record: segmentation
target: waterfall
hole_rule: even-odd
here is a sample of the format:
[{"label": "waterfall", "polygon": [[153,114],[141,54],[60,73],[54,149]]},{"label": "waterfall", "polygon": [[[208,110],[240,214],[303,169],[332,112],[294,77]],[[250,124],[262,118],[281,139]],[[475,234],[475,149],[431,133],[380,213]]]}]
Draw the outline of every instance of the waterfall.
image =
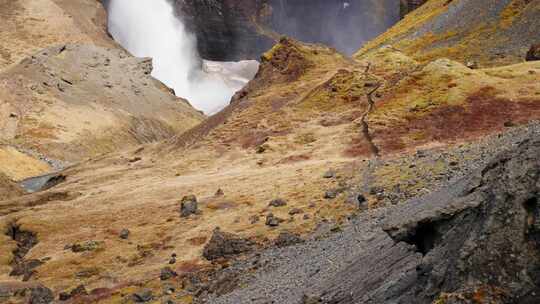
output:
[{"label": "waterfall", "polygon": [[[207,72],[203,68],[203,62],[196,51],[196,41],[193,35],[187,32],[184,25],[175,14],[172,4],[165,0],[109,0],[107,4],[109,31],[115,40],[136,57],[153,57],[153,76],[175,90],[177,96],[185,98],[196,108],[208,114],[212,114],[220,110],[228,104],[233,94],[245,84],[254,73],[242,71],[243,75],[249,75],[241,78],[240,83],[227,81],[228,74],[226,69],[231,63],[220,69],[218,73]],[[212,63],[213,70],[215,70],[218,63]],[[253,69],[251,64],[249,69]]]}]

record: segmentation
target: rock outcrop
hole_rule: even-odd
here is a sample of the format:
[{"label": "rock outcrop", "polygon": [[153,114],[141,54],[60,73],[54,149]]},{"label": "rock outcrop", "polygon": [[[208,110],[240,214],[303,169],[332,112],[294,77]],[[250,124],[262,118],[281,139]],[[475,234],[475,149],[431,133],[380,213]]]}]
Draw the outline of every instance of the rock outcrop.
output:
[{"label": "rock outcrop", "polygon": [[[540,228],[540,139],[530,138],[498,156],[485,167],[443,189],[386,211],[381,210],[361,216],[342,232],[323,240],[314,241],[284,249],[271,249],[256,260],[273,261],[256,271],[255,277],[238,283],[243,287],[215,299],[210,303],[249,303],[255,295],[262,301],[274,301],[278,303],[468,303],[536,303],[540,300],[540,255],[538,249]],[[242,265],[250,268],[255,262],[249,261]]]},{"label": "rock outcrop", "polygon": [[366,41],[381,33],[398,20],[398,4],[391,0],[378,1],[370,0],[318,0],[314,1],[262,0],[255,1],[241,0],[197,1],[175,1],[178,13],[182,16],[190,30],[197,36],[199,53],[206,59],[218,60],[256,59],[276,42],[280,35],[286,35],[307,42],[321,42],[347,53],[352,53]]}]

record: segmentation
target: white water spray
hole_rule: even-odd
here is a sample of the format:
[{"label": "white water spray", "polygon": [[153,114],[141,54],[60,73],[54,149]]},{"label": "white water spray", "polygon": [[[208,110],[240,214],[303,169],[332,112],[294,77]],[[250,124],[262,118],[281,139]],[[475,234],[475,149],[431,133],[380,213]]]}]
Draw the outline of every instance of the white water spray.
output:
[{"label": "white water spray", "polygon": [[[214,67],[208,72],[203,70],[203,62],[197,54],[195,37],[187,32],[181,21],[175,16],[173,6],[166,0],[109,0],[108,6],[109,24],[109,31],[115,40],[135,56],[153,58],[154,67],[152,75],[173,89],[178,96],[185,98],[196,108],[208,114],[212,114],[220,110],[228,104],[232,95],[254,76],[254,64],[242,64],[248,67],[239,73],[234,70],[229,74],[227,67],[230,63],[219,68],[220,63],[205,63],[205,67],[209,65]],[[232,82],[225,79],[232,77],[238,81]],[[237,75],[228,75],[233,73]]]}]

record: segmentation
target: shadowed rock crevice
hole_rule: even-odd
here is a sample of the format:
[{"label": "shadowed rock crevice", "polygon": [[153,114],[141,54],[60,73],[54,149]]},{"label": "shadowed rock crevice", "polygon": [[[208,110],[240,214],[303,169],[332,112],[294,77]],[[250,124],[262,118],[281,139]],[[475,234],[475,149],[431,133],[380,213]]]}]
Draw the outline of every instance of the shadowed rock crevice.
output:
[{"label": "shadowed rock crevice", "polygon": [[38,242],[36,233],[24,230],[18,225],[13,223],[8,226],[6,235],[8,235],[12,240],[16,242],[17,246],[13,251],[13,256],[11,264],[12,266],[12,270],[9,275],[12,276],[23,276],[22,281],[28,281],[34,273],[34,269],[43,264],[42,261],[33,259],[31,260],[26,260],[25,257],[28,253]]}]

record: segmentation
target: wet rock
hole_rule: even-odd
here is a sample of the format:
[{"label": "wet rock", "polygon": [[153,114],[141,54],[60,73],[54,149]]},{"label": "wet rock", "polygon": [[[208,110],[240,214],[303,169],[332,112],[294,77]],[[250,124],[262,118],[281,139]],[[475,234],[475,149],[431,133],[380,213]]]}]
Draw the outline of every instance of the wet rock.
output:
[{"label": "wet rock", "polygon": [[164,267],[166,268],[161,269],[160,278],[163,281],[168,280],[174,277],[178,276],[178,274],[169,267]]},{"label": "wet rock", "polygon": [[232,256],[248,252],[252,250],[254,243],[247,239],[241,238],[233,234],[221,231],[219,227],[213,231],[213,234],[209,242],[204,246],[203,253],[203,257],[211,261],[216,260],[222,258],[228,258]]},{"label": "wet rock", "polygon": [[302,214],[303,212],[303,210],[299,208],[294,208],[289,211],[289,215],[291,215]]},{"label": "wet rock", "polygon": [[66,301],[70,299],[75,297],[80,296],[88,295],[88,293],[84,285],[81,284],[74,289],[69,292],[63,292],[59,294],[59,300],[62,301]]},{"label": "wet rock", "polygon": [[141,291],[133,294],[133,301],[137,303],[143,303],[148,302],[154,299],[153,293],[152,291],[148,289],[145,289]]},{"label": "wet rock", "polygon": [[71,246],[71,250],[76,253],[78,253],[88,251],[94,251],[98,249],[102,244],[102,242],[96,241],[90,240],[92,241],[88,241],[81,243],[76,243]]},{"label": "wet rock", "polygon": [[188,196],[184,196],[181,201],[181,205],[180,210],[181,217],[188,217],[193,214],[197,214],[198,212],[198,203],[196,198],[193,194]]},{"label": "wet rock", "polygon": [[285,247],[289,246],[303,242],[303,239],[301,238],[297,235],[287,231],[282,231],[279,235],[274,242],[275,245],[279,247]]},{"label": "wet rock", "polygon": [[122,229],[119,235],[120,238],[123,239],[128,239],[129,235],[130,235],[130,231],[127,229]]},{"label": "wet rock", "polygon": [[265,223],[266,225],[271,227],[275,227],[279,226],[280,223],[284,221],[283,220],[277,217],[276,217],[271,213],[267,215]]},{"label": "wet rock", "polygon": [[527,53],[526,57],[526,61],[536,61],[540,60],[540,44],[534,44],[536,45],[532,45],[530,49]]},{"label": "wet rock", "polygon": [[287,205],[287,202],[284,200],[280,198],[272,200],[269,204],[270,207],[282,207]]},{"label": "wet rock", "polygon": [[48,304],[53,302],[54,300],[54,295],[52,291],[48,288],[40,285],[30,290],[29,302],[27,303],[32,304]]}]

